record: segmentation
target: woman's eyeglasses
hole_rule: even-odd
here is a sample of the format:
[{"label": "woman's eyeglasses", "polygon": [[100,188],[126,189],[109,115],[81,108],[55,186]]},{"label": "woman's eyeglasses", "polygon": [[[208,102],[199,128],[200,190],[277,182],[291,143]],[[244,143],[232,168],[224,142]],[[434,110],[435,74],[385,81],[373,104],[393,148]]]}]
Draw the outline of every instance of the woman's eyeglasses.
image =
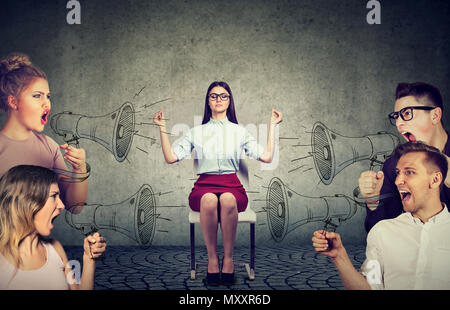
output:
[{"label": "woman's eyeglasses", "polygon": [[435,109],[437,107],[423,106],[413,106],[409,107],[406,107],[397,112],[393,112],[388,115],[390,121],[392,125],[396,126],[396,120],[397,120],[399,116],[405,121],[409,121],[414,118],[413,117],[413,111],[414,109],[419,110],[427,110],[427,111]]},{"label": "woman's eyeglasses", "polygon": [[208,97],[212,100],[216,100],[220,97],[221,100],[224,101],[228,100],[230,96],[228,94],[224,93],[219,94],[213,93],[209,94]]}]

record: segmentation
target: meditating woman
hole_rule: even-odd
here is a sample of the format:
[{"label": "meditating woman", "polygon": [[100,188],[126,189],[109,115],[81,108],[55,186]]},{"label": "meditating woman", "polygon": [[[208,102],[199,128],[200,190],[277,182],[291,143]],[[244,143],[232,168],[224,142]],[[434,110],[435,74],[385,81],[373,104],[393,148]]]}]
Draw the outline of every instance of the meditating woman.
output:
[{"label": "meditating woman", "polygon": [[[172,148],[165,125],[164,113],[161,109],[154,115],[154,121],[160,128],[160,133],[162,149],[166,162],[170,164],[181,160],[190,154],[195,147],[198,163],[198,178],[189,196],[189,204],[191,209],[200,212],[200,222],[208,254],[208,261],[207,284],[212,285],[219,285],[220,279],[223,285],[234,285],[234,268],[233,255],[238,219],[238,212],[244,212],[247,206],[248,200],[245,190],[237,176],[242,150],[248,156],[266,163],[270,163],[273,157],[274,149],[274,126],[282,121],[282,114],[276,110],[272,110],[268,135],[268,142],[265,151],[244,127],[238,125],[233,97],[230,87],[224,82],[213,82],[208,88],[206,95],[203,121],[201,126],[194,127],[184,136],[180,143]],[[221,271],[217,251],[217,234],[219,223],[221,228],[224,252]]]}]

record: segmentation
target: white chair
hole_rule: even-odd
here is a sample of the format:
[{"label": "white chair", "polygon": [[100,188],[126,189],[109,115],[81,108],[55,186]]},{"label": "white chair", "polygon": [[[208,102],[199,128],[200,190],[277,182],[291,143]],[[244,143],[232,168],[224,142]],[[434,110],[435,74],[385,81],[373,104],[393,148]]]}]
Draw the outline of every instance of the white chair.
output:
[{"label": "white chair", "polygon": [[[256,214],[251,208],[249,200],[246,210],[238,213],[238,224],[243,224],[248,223],[250,226],[250,263],[235,263],[235,266],[245,267],[247,272],[249,280],[254,280],[255,276],[255,234]],[[195,224],[200,223],[200,212],[192,211],[189,207],[190,238],[191,256],[191,265],[190,276],[191,280],[196,279],[196,274],[197,266],[202,265],[207,265],[206,263],[200,264],[196,263],[195,252]],[[248,183],[248,171],[245,162],[241,158],[240,165],[238,175],[242,183]],[[194,160],[194,165],[196,168],[196,160]]]}]

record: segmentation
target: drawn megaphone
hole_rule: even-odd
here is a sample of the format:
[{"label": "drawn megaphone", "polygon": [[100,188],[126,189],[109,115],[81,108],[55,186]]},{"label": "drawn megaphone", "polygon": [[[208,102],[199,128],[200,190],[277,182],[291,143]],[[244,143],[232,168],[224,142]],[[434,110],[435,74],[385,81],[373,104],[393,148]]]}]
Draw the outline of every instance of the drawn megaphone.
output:
[{"label": "drawn megaphone", "polygon": [[346,137],[338,134],[330,130],[320,122],[316,122],[313,127],[311,141],[313,158],[317,172],[321,180],[324,184],[329,185],[337,174],[346,167],[358,161],[370,159],[372,164],[377,162],[382,164],[386,158],[390,156],[400,141],[398,137],[392,134],[384,132],[380,132],[374,135],[368,135],[361,137]]},{"label": "drawn megaphone", "polygon": [[134,132],[135,120],[134,109],[132,103],[126,102],[118,109],[106,115],[90,117],[70,112],[65,112],[59,113],[53,116],[50,121],[50,125],[54,132],[59,135],[64,137],[64,140],[68,143],[75,142],[78,146],[78,140],[81,138],[89,139],[101,144],[113,154],[117,161],[122,162],[126,157],[131,147]]},{"label": "drawn megaphone", "polygon": [[311,222],[322,221],[336,227],[342,222],[349,219],[355,215],[357,207],[353,200],[348,197],[341,195],[318,197],[308,197],[299,194],[285,186],[281,180],[275,177],[271,181],[268,188],[266,200],[266,207],[267,219],[272,237],[275,241],[279,242],[283,240],[288,233],[301,226]]},{"label": "drawn megaphone", "polygon": [[85,205],[79,214],[74,214],[70,212],[65,212],[65,219],[69,226],[78,230],[85,235],[87,235],[99,230],[104,229],[116,231],[125,235],[135,241],[140,245],[150,245],[153,239],[155,231],[155,222],[157,217],[155,200],[153,192],[149,185],[144,184],[137,193],[126,200],[117,204],[109,205]]}]

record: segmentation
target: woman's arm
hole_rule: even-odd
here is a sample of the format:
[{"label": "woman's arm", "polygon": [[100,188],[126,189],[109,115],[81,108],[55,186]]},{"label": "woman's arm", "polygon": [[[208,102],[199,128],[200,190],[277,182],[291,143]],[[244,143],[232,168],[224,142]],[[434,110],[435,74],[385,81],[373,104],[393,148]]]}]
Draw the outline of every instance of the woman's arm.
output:
[{"label": "woman's arm", "polygon": [[[53,167],[57,173],[61,170],[60,178],[58,184],[61,190],[64,203],[67,210],[76,214],[80,213],[86,201],[88,193],[88,188],[86,154],[84,149],[75,147],[67,144],[59,145],[49,137],[47,137],[48,143],[56,148],[57,155]],[[70,173],[65,162],[66,161],[71,165],[72,170]],[[65,179],[70,179],[66,181]]]},{"label": "woman's arm", "polygon": [[94,235],[84,238],[84,242],[83,247],[84,247],[83,260],[83,272],[81,275],[81,281],[78,289],[83,290],[90,290],[94,289],[95,260],[101,256],[102,256],[106,249],[106,239],[101,236],[97,231]]},{"label": "woman's arm", "polygon": [[282,113],[273,109],[272,108],[271,118],[268,131],[268,139],[266,148],[260,157],[259,160],[263,162],[268,163],[272,162],[273,157],[275,148],[274,143],[274,135],[275,127],[278,123],[282,122]]},{"label": "woman's arm", "polygon": [[91,290],[94,288],[95,260],[101,256],[105,252],[106,248],[106,241],[97,231],[94,235],[86,237],[84,240],[83,266],[83,272],[82,270],[81,280],[78,289],[83,290]]},{"label": "woman's arm", "polygon": [[165,161],[170,164],[171,164],[178,161],[177,157],[174,153],[171,146],[170,141],[168,136],[169,134],[166,130],[165,124],[164,115],[162,110],[159,110],[154,116],[154,123],[158,125],[160,129],[160,136],[162,149]]},{"label": "woman's arm", "polygon": [[93,290],[94,288],[95,263],[95,262],[96,261],[85,254],[83,256],[83,268],[80,282],[76,287],[75,289],[80,290]]},{"label": "woman's arm", "polygon": [[85,158],[86,158],[84,149],[77,149],[72,146],[65,144],[60,147],[66,150],[64,157],[72,166],[72,173],[85,179],[79,182],[61,182],[64,188],[64,197],[65,205],[68,211],[72,213],[77,214],[81,212],[86,201],[88,193],[88,184],[86,162]]},{"label": "woman's arm", "polygon": [[74,272],[80,272],[80,270],[73,270],[69,264],[67,256],[61,243],[57,241],[53,241],[53,245],[63,261],[65,267],[64,271],[70,288],[72,290],[92,290],[94,287],[95,263],[95,259],[101,256],[106,251],[106,241],[99,233],[95,233],[94,235],[86,237],[84,241],[83,266],[79,283],[76,281],[79,276],[74,274]]},{"label": "woman's arm", "polygon": [[65,198],[65,204],[67,211],[75,214],[79,214],[82,210],[86,200],[88,191],[88,183],[87,179],[81,182],[69,183],[64,183],[63,188],[64,186]]}]

